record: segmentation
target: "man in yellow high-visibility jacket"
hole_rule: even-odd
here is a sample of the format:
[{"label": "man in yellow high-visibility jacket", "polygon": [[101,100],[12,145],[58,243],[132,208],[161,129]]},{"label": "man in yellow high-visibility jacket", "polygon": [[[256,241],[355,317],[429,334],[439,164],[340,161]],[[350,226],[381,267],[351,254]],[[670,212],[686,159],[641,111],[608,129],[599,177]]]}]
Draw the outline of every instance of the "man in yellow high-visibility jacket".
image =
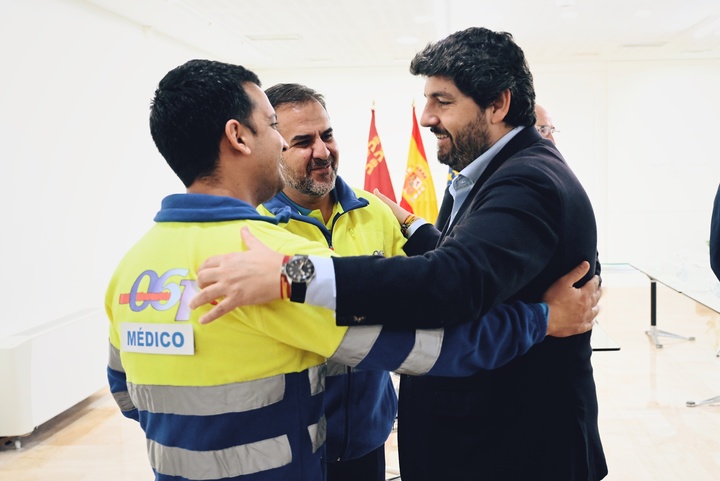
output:
[{"label": "man in yellow high-visibility jacket", "polygon": [[[259,212],[268,215],[289,215],[289,220],[281,225],[291,232],[326,245],[340,255],[374,255],[389,256],[404,255],[402,248],[405,241],[394,215],[387,205],[371,193],[350,187],[337,174],[340,159],[338,146],[323,96],[314,90],[300,84],[286,83],[272,86],[265,91],[278,116],[279,130],[288,144],[281,163],[286,184],[284,190],[258,208]],[[328,481],[385,481],[385,459],[384,444],[393,426],[397,410],[397,397],[388,371],[374,370],[356,370],[329,360],[325,394],[325,414],[327,421],[327,464]]]}]

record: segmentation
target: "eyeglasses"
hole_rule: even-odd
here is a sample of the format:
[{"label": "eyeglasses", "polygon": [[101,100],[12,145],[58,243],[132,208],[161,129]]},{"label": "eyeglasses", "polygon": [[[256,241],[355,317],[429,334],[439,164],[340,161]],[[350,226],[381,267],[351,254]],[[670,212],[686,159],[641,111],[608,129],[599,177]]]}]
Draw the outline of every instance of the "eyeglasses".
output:
[{"label": "eyeglasses", "polygon": [[549,136],[556,132],[561,132],[554,127],[555,126],[543,125],[535,125],[536,129],[540,135],[544,138],[549,138]]}]

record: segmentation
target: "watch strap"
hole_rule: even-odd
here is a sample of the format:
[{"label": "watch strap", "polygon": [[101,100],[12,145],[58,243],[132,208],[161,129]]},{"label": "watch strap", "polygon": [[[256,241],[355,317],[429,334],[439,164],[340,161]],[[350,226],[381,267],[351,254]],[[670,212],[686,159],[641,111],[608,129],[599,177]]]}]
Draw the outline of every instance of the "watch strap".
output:
[{"label": "watch strap", "polygon": [[307,289],[307,283],[299,283],[293,282],[291,285],[290,294],[290,298],[291,302],[304,303],[305,301]]}]

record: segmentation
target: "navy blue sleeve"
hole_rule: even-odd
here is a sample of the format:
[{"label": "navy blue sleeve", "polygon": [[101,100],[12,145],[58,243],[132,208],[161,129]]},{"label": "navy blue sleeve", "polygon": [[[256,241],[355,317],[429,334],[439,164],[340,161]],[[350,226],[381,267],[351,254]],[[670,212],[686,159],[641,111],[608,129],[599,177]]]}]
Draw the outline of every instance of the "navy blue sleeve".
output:
[{"label": "navy blue sleeve", "polygon": [[[545,338],[548,320],[548,309],[546,304],[528,304],[517,301],[497,306],[474,322],[454,325],[443,329],[421,330],[400,330],[371,326],[350,327],[332,360],[363,369],[379,369],[414,375],[469,376],[480,370],[496,369],[528,351],[532,346]],[[366,353],[358,356],[358,352]]]},{"label": "navy blue sleeve", "polygon": [[442,376],[462,376],[474,374],[480,369],[490,370],[503,366],[515,358],[524,354],[534,345],[542,341],[546,336],[548,321],[548,309],[546,304],[528,304],[516,301],[511,303],[501,304],[494,308],[479,321],[458,325],[445,329],[445,337],[442,350],[436,363],[428,374]]},{"label": "navy blue sleeve", "polygon": [[122,414],[126,417],[138,421],[139,417],[137,408],[133,405],[128,393],[125,373],[108,367],[107,369],[107,373],[110,391],[121,410]]}]

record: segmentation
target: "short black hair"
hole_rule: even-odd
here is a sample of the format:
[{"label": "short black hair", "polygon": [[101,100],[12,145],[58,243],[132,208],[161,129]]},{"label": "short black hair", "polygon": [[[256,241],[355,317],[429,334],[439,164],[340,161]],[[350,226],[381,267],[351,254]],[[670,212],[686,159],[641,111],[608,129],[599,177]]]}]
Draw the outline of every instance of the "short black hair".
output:
[{"label": "short black hair", "polygon": [[219,156],[219,146],[228,120],[234,119],[246,126],[254,133],[255,129],[250,117],[255,106],[247,93],[243,84],[250,82],[260,86],[260,81],[256,74],[242,66],[207,60],[191,60],[167,73],[159,83],[151,103],[150,124],[151,135],[159,151],[187,188],[198,179],[211,176],[216,169]]},{"label": "short black hair", "polygon": [[509,90],[511,94],[510,107],[504,121],[513,126],[529,126],[535,124],[534,102],[535,96],[533,78],[522,50],[513,40],[512,34],[505,32],[496,32],[484,28],[474,27],[453,33],[440,41],[429,44],[412,59],[409,71],[414,75],[448,77],[462,93],[473,98],[476,104],[482,109],[486,109],[497,99],[504,90]]},{"label": "short black hair", "polygon": [[306,86],[295,83],[281,83],[264,90],[272,106],[276,110],[281,106],[287,104],[302,104],[314,100],[320,103],[325,110],[327,110],[325,100],[322,94]]}]

